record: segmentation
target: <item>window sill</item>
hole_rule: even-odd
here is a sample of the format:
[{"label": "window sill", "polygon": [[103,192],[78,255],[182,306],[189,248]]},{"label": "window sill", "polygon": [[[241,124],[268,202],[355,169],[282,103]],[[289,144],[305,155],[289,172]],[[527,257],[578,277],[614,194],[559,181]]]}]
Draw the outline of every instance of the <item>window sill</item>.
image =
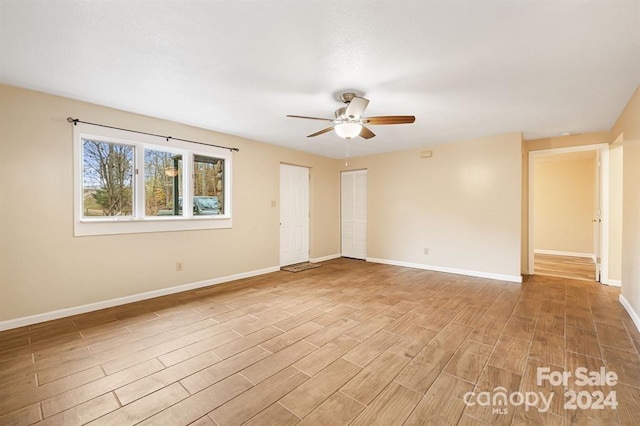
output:
[{"label": "window sill", "polygon": [[232,219],[227,216],[218,216],[216,217],[193,217],[189,218],[177,217],[147,218],[142,219],[134,218],[84,218],[74,224],[74,236],[116,235],[120,234],[183,231],[232,228]]}]

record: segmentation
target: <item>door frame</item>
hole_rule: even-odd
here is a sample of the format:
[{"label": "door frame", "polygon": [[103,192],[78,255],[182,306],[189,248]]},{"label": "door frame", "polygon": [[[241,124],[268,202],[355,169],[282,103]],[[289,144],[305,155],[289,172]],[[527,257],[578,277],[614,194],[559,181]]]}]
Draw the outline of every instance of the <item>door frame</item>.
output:
[{"label": "door frame", "polygon": [[533,203],[534,177],[534,163],[536,158],[550,155],[574,152],[591,151],[600,151],[600,208],[601,212],[600,255],[601,260],[600,267],[600,282],[604,284],[609,284],[609,181],[609,143],[601,143],[596,144],[533,151],[529,151],[528,166],[528,275],[534,275],[534,245],[533,241],[534,229],[533,211],[534,207]]}]

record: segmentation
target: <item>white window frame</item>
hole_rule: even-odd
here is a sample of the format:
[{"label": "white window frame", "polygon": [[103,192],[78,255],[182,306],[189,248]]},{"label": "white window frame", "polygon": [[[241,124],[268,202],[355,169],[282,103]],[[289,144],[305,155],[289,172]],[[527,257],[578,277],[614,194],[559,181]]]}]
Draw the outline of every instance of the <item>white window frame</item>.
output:
[{"label": "white window frame", "polygon": [[[226,149],[193,144],[172,139],[167,140],[159,137],[77,123],[74,127],[73,137],[74,151],[74,236],[109,235],[120,234],[232,228],[232,156],[230,151]],[[83,197],[84,193],[83,174],[83,139],[134,146],[134,175],[133,179],[134,205],[134,212],[132,217],[83,217]],[[144,149],[175,152],[183,155],[183,177],[182,181],[183,211],[181,216],[145,216]],[[193,165],[194,155],[199,155],[217,158],[224,160],[224,211],[222,215],[208,216],[194,216],[191,208],[184,208],[193,204]]]}]

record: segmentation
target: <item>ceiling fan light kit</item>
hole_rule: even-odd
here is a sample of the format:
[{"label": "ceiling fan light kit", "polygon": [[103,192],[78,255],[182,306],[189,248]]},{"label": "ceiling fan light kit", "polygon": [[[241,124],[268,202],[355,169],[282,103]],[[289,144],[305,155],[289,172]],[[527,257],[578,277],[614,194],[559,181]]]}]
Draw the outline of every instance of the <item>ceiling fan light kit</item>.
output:
[{"label": "ceiling fan light kit", "polygon": [[360,135],[363,126],[361,124],[353,122],[342,122],[334,126],[334,129],[337,135],[344,139],[351,139]]},{"label": "ceiling fan light kit", "polygon": [[361,117],[369,102],[369,100],[350,92],[340,94],[339,99],[343,101],[347,106],[339,108],[335,111],[335,119],[324,118],[295,115],[288,115],[286,117],[319,120],[333,122],[332,126],[321,130],[307,136],[308,137],[314,137],[328,132],[332,130],[340,137],[347,140],[359,136],[365,139],[369,139],[375,136],[373,132],[365,126],[365,124],[374,125],[405,124],[409,124],[415,122],[415,116],[393,116]]}]

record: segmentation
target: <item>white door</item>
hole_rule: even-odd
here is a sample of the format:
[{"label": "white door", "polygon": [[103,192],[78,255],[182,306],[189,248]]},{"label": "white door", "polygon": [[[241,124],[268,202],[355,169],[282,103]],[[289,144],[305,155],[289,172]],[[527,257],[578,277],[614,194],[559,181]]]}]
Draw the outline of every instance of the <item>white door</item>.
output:
[{"label": "white door", "polygon": [[596,281],[600,281],[601,263],[601,226],[602,222],[601,195],[601,155],[600,151],[596,151],[595,172],[595,202],[593,220],[593,251],[596,265]]},{"label": "white door", "polygon": [[309,168],[280,164],[280,266],[284,266],[297,263],[308,261],[309,257]]},{"label": "white door", "polygon": [[347,257],[361,259],[366,259],[367,255],[367,170],[361,170],[359,171],[343,172],[341,178],[341,238],[342,256]]}]

